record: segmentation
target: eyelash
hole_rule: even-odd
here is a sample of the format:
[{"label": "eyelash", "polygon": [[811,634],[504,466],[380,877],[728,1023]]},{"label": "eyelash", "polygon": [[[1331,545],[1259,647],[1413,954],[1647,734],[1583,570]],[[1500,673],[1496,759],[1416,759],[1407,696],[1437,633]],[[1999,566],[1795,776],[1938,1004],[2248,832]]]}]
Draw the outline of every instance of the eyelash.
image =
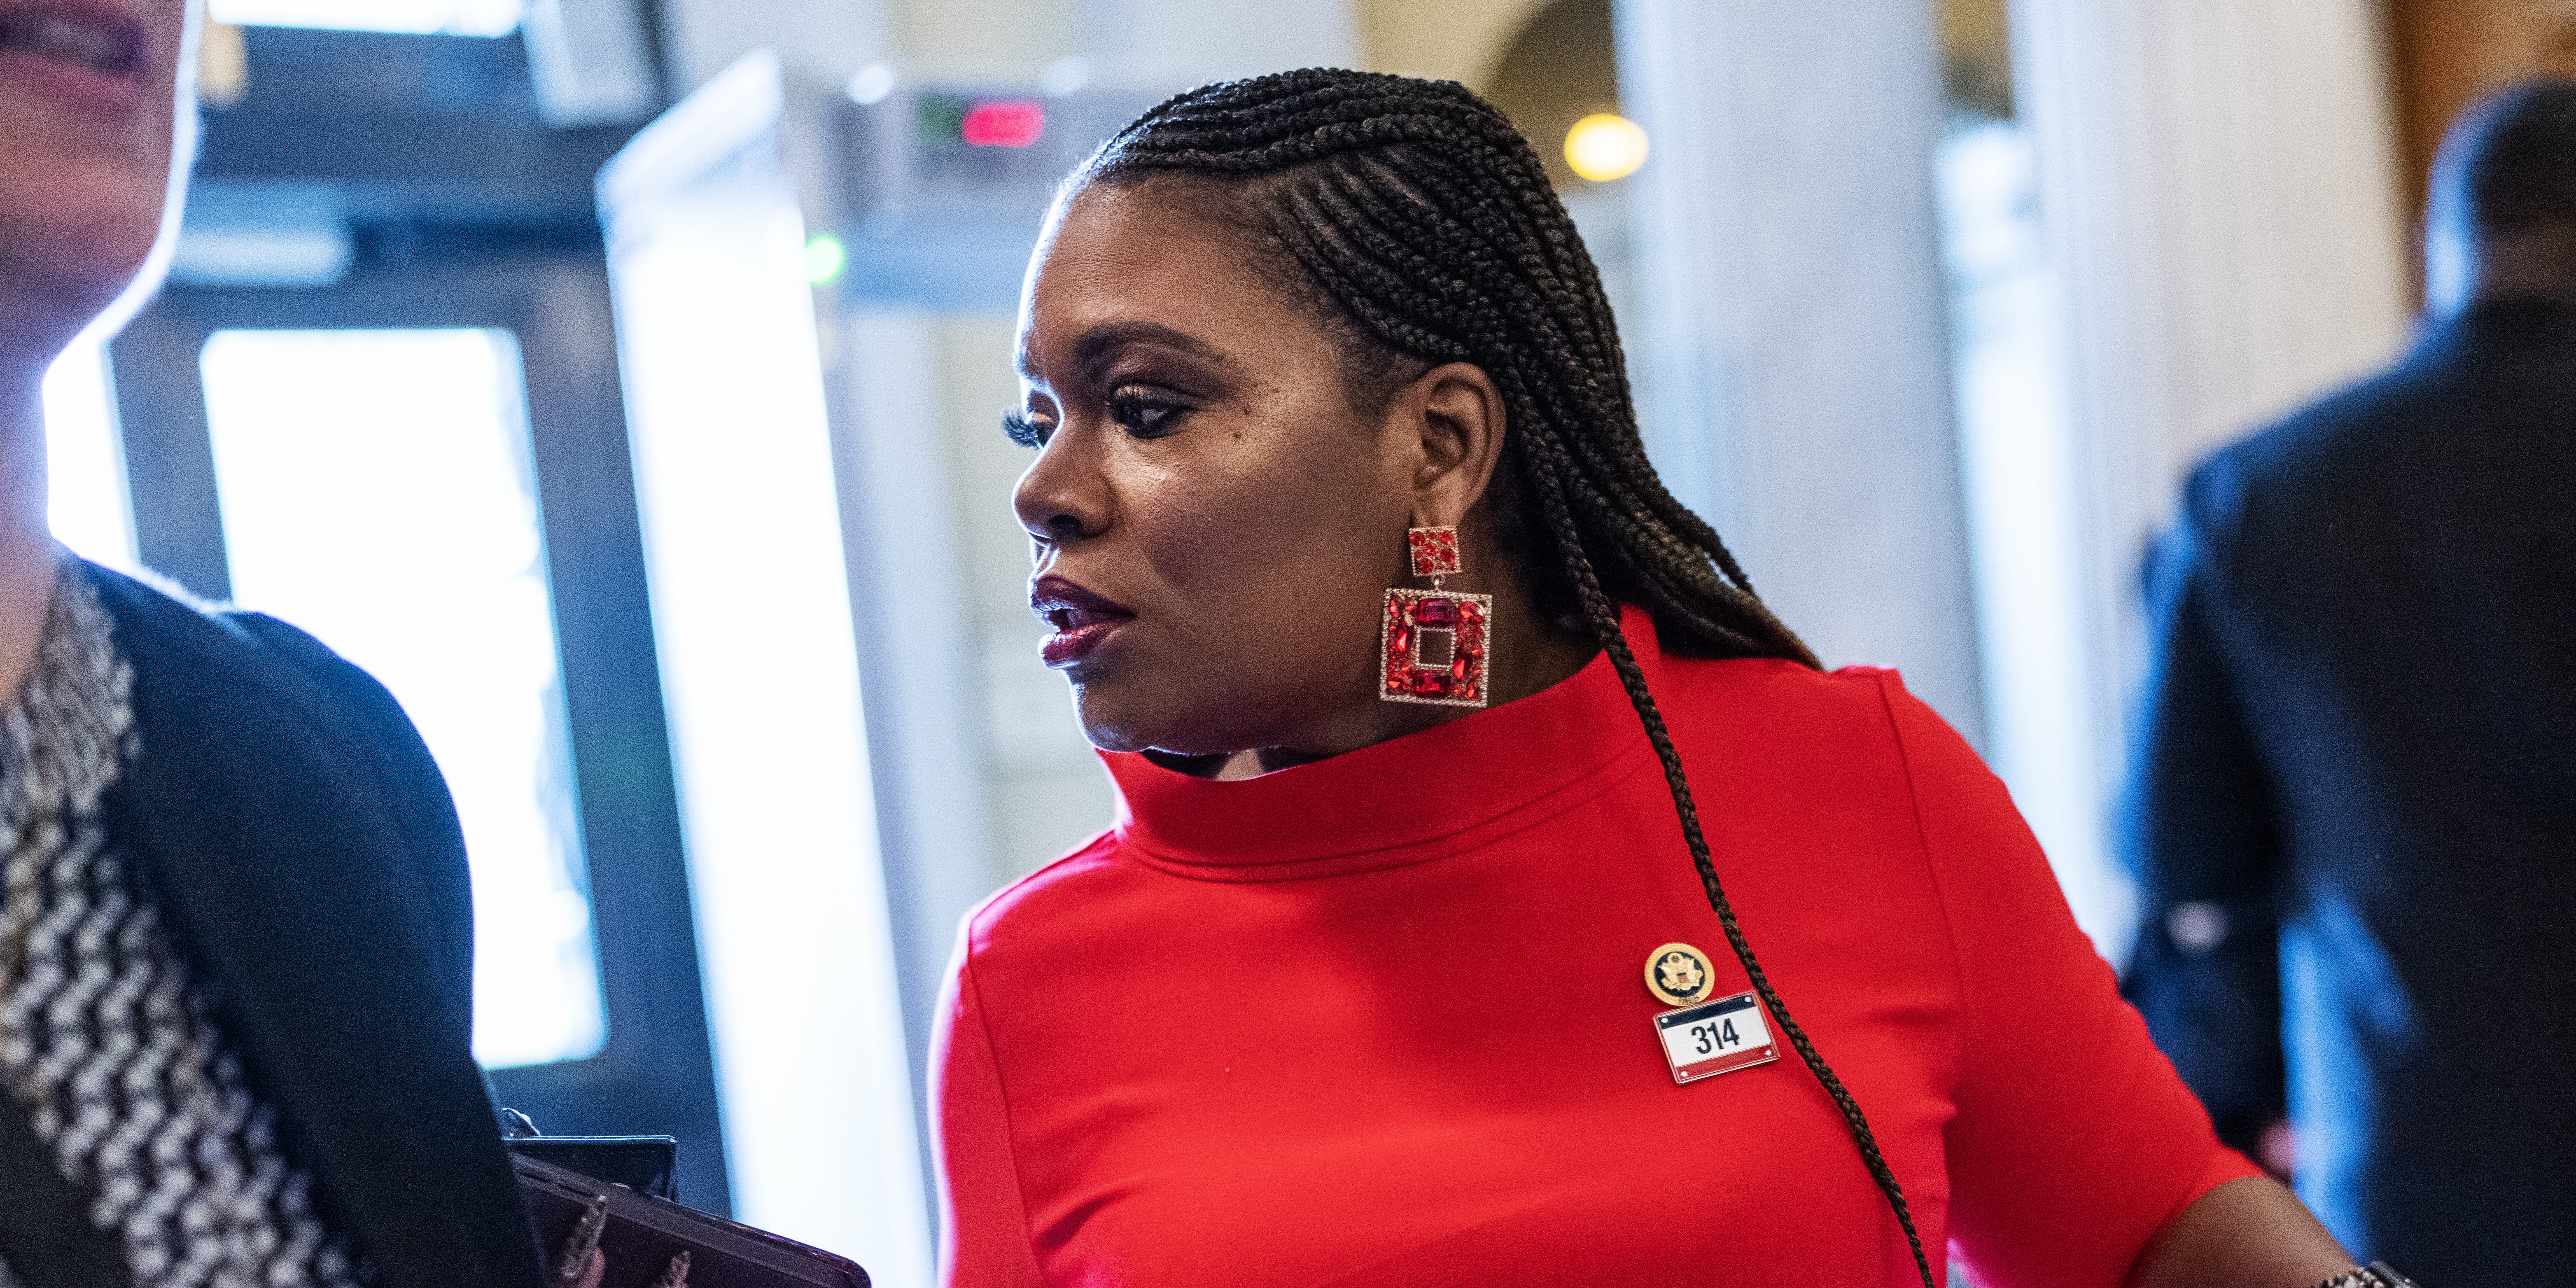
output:
[{"label": "eyelash", "polygon": [[1014,410],[1005,413],[1002,418],[1002,429],[1007,439],[1018,446],[1034,450],[1044,447],[1054,428],[1053,421],[1041,421],[1024,411]]},{"label": "eyelash", "polygon": [[[1191,409],[1175,402],[1148,397],[1127,388],[1112,394],[1107,404],[1111,420],[1124,428],[1134,438],[1149,440],[1167,436],[1178,429],[1177,421]],[[1056,428],[1054,420],[1041,418],[1025,410],[1012,410],[1002,416],[1002,429],[1007,439],[1016,445],[1033,450],[1043,448]],[[1151,422],[1146,419],[1148,412],[1153,414]]]}]

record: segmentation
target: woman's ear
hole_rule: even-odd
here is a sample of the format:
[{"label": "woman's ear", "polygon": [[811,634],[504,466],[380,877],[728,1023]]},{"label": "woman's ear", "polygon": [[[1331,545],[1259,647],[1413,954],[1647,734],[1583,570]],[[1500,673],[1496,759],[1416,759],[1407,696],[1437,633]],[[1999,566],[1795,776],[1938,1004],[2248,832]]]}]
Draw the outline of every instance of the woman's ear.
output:
[{"label": "woman's ear", "polygon": [[1508,416],[1498,388],[1481,367],[1457,361],[1432,368],[1411,382],[1392,402],[1401,430],[1418,441],[1420,456],[1413,476],[1413,526],[1455,526],[1484,495],[1497,468]]}]

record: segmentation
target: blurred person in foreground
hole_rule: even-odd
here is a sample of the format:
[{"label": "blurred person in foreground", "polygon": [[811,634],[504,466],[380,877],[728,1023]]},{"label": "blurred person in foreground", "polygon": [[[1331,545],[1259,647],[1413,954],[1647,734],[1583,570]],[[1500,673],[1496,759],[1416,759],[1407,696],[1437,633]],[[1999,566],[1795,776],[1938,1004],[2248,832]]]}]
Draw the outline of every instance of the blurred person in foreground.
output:
[{"label": "blurred person in foreground", "polygon": [[74,336],[157,286],[195,133],[191,59],[197,17],[186,0],[0,0],[0,1285],[535,1288],[545,1280],[470,1046],[472,923],[463,841],[441,775],[385,689],[293,627],[251,614],[213,613],[67,554],[50,538],[39,380]]},{"label": "blurred person in foreground", "polygon": [[2216,455],[2189,480],[2180,519],[2150,557],[2147,582],[2155,655],[2145,699],[2124,838],[2147,903],[2127,990],[2227,1135],[2249,1144],[2287,1113],[2299,1192],[2345,1244],[2439,1285],[2566,1282],[2576,1269],[2576,778],[2576,82],[2529,83],[2475,107],[2455,125],[2437,160],[2428,218],[2428,328],[2396,366]]}]

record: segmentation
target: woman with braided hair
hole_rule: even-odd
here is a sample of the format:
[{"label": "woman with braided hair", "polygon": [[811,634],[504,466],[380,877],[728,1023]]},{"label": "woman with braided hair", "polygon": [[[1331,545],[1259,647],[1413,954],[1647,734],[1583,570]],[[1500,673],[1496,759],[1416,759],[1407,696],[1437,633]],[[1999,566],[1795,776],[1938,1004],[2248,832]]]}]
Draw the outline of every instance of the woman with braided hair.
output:
[{"label": "woman with braided hair", "polygon": [[1122,797],[1115,827],[979,908],[965,924],[936,1057],[947,1282],[958,1285],[1934,1284],[1953,1244],[1987,1285],[2313,1285],[2352,1264],[2288,1193],[2221,1146],[2074,923],[2033,840],[1974,753],[1886,671],[1828,672],[1761,603],[1715,532],[1662,488],[1642,451],[1613,322],[1589,257],[1527,142],[1493,109],[1457,85],[1316,69],[1206,87],[1165,102],[1114,138],[1064,186],[1026,283],[1018,339],[1024,402],[1005,429],[1036,453],[1014,500],[1035,552],[1032,605]]}]

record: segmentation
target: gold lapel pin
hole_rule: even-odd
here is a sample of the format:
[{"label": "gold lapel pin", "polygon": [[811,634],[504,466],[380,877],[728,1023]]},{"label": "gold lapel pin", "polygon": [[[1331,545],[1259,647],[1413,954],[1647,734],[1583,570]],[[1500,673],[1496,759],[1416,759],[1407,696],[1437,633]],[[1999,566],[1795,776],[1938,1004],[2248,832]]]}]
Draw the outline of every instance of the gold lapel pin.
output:
[{"label": "gold lapel pin", "polygon": [[1708,957],[1692,945],[1676,942],[1665,944],[1653,950],[1646,962],[1644,973],[1645,985],[1654,996],[1669,1006],[1688,1006],[1707,999],[1715,983],[1715,973]]}]

